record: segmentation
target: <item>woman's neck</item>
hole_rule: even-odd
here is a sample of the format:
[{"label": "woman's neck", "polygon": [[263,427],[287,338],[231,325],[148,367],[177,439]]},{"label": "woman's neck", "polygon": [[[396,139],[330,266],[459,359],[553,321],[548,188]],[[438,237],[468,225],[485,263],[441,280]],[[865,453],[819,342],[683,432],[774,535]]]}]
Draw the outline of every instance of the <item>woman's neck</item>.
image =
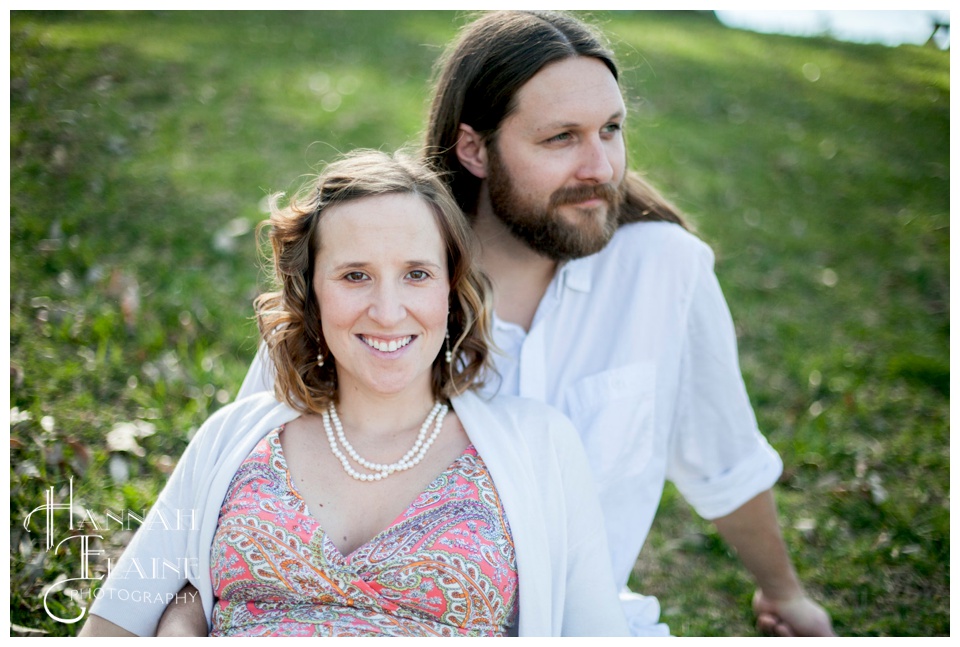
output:
[{"label": "woman's neck", "polygon": [[350,388],[341,389],[336,407],[339,416],[344,426],[351,434],[375,437],[391,437],[411,431],[417,433],[435,403],[429,383],[426,388],[410,389],[402,393],[386,395],[378,394],[370,394]]}]

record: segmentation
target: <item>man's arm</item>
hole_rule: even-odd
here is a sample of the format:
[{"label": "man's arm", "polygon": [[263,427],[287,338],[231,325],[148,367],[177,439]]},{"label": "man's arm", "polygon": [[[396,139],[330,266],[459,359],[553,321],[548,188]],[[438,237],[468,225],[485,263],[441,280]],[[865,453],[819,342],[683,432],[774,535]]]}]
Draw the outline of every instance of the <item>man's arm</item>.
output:
[{"label": "man's arm", "polygon": [[830,617],[824,609],[806,595],[790,560],[780,530],[773,492],[767,489],[730,514],[713,520],[720,534],[737,552],[742,562],[751,573],[759,586],[753,601],[754,610],[757,615],[757,626],[761,631],[782,636],[835,636]]},{"label": "man's arm", "polygon": [[157,636],[208,636],[208,628],[206,619],[198,590],[193,585],[188,583],[180,591],[166,608],[160,619],[157,629]]}]

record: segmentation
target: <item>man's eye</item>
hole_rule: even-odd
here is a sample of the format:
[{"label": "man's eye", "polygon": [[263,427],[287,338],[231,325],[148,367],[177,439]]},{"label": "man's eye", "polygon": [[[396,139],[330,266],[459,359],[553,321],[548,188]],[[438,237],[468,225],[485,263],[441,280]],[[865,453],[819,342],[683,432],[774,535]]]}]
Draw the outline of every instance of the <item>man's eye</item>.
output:
[{"label": "man's eye", "polygon": [[571,137],[570,133],[565,132],[556,135],[552,137],[547,140],[549,142],[557,142],[569,140]]}]

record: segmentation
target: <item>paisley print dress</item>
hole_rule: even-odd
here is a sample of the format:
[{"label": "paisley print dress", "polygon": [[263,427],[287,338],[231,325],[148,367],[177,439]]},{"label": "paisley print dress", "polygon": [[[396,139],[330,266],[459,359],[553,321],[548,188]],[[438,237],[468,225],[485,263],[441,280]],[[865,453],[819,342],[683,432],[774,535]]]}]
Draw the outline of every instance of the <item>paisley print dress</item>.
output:
[{"label": "paisley print dress", "polygon": [[211,572],[214,592],[213,635],[458,636],[504,636],[516,623],[518,615],[518,583],[514,545],[501,502],[482,458],[471,445],[389,527],[347,556],[342,555],[312,516],[292,484],[278,437],[282,427],[270,432],[249,455],[235,475],[223,503],[211,555]]}]

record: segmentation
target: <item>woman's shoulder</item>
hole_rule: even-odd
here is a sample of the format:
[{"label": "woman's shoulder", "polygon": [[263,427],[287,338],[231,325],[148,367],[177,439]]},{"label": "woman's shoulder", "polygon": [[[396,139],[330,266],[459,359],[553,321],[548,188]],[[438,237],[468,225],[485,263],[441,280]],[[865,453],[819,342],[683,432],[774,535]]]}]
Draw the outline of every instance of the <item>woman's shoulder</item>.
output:
[{"label": "woman's shoulder", "polygon": [[217,410],[205,421],[191,443],[214,444],[223,442],[225,438],[235,438],[237,434],[252,428],[265,420],[288,418],[294,412],[286,405],[277,401],[272,392],[260,392],[237,400]]},{"label": "woman's shoulder", "polygon": [[208,418],[207,422],[219,422],[228,419],[233,419],[250,415],[256,415],[281,405],[271,392],[259,392],[254,394],[238,399],[222,407],[215,412]]}]

